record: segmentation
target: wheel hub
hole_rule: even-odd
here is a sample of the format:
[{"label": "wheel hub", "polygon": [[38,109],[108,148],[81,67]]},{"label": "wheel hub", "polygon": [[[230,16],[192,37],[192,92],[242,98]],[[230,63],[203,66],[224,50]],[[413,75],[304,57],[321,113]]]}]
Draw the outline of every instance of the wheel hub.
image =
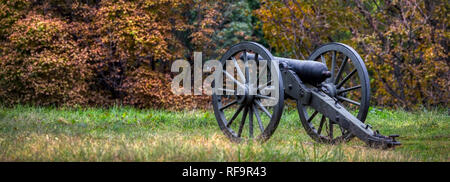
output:
[{"label": "wheel hub", "polygon": [[322,84],[322,89],[325,93],[331,97],[336,97],[337,95],[337,90],[335,85],[331,83],[324,83],[326,84]]},{"label": "wheel hub", "polygon": [[251,94],[250,95],[250,90],[247,85],[244,86],[246,86],[244,90],[244,94],[242,95],[237,95],[238,99],[238,102],[241,104],[249,105],[253,103],[253,101],[255,98],[255,96]]}]

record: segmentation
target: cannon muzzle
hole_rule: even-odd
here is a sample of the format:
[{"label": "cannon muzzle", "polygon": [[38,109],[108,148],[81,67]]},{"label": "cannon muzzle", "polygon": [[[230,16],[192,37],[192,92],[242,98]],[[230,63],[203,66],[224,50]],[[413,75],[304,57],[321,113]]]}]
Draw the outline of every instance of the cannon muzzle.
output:
[{"label": "cannon muzzle", "polygon": [[296,73],[303,82],[308,83],[314,85],[321,83],[331,76],[331,72],[328,69],[326,65],[320,62],[314,61],[304,60],[285,59],[279,61],[285,61],[290,68],[292,70]]}]

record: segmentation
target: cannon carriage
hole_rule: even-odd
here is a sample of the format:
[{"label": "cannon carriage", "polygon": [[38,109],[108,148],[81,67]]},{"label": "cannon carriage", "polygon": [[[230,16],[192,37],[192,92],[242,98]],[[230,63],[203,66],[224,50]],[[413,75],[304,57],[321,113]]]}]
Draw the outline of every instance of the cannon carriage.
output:
[{"label": "cannon carriage", "polygon": [[[374,131],[370,125],[364,123],[368,113],[370,97],[370,85],[368,73],[363,60],[355,50],[343,43],[330,43],[322,46],[315,50],[307,60],[299,60],[274,56],[263,46],[254,42],[242,42],[231,47],[222,57],[220,61],[224,66],[221,74],[227,81],[225,89],[213,83],[214,91],[212,97],[212,102],[216,119],[220,128],[229,139],[236,142],[244,140],[255,139],[261,141],[266,141],[273,135],[281,119],[286,99],[294,100],[297,108],[299,119],[309,136],[318,142],[331,144],[348,141],[355,136],[372,147],[383,148],[389,148],[401,144],[394,139],[399,135],[382,136],[378,131]],[[257,66],[252,68],[249,63],[253,63]],[[224,68],[232,66],[232,71]],[[272,95],[266,95],[269,90]],[[239,62],[245,63],[242,67]],[[230,82],[233,86],[229,87]]]}]

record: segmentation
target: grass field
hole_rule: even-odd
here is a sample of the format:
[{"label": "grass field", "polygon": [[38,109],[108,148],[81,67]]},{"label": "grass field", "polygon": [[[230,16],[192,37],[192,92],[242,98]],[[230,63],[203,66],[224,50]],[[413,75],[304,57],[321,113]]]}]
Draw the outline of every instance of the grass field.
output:
[{"label": "grass field", "polygon": [[393,150],[382,150],[367,148],[364,143],[355,138],[349,143],[334,145],[320,144],[316,143],[308,136],[299,122],[296,110],[286,109],[277,131],[268,142],[261,144],[256,142],[232,143],[222,134],[217,125],[213,112],[200,110],[175,112],[159,110],[141,110],[125,107],[114,107],[109,109],[83,108],[76,109],[17,106],[13,108],[0,107],[0,161],[446,161],[450,161],[449,155],[450,149],[450,117],[446,109],[428,111],[412,112],[371,109],[367,120],[375,129],[379,129],[382,134],[401,134],[399,140],[403,145]]}]

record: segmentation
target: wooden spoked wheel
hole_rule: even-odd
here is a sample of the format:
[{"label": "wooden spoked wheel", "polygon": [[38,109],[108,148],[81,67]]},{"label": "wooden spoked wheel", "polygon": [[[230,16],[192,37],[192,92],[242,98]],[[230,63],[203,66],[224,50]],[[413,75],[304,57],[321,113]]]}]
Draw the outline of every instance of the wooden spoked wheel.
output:
[{"label": "wooden spoked wheel", "polygon": [[[232,141],[239,142],[243,140],[255,139],[261,141],[265,141],[270,138],[276,129],[280,121],[284,105],[284,93],[283,84],[279,68],[278,63],[267,49],[258,43],[250,42],[244,42],[233,46],[228,50],[220,60],[223,66],[223,88],[215,87],[212,97],[212,102],[216,119],[223,133]],[[257,68],[263,67],[268,69],[256,69],[250,66],[251,62],[255,63]],[[266,70],[267,79],[260,78]],[[253,59],[250,59],[248,55],[253,55]],[[268,66],[260,66],[265,63]],[[218,95],[218,91],[224,92]],[[237,64],[242,61],[243,65]],[[215,80],[213,86],[217,85]],[[227,67],[232,67],[231,71]]]},{"label": "wooden spoked wheel", "polygon": [[[312,86],[324,93],[335,99],[338,105],[344,107],[361,121],[364,122],[368,112],[370,97],[370,85],[368,73],[363,60],[355,50],[345,44],[337,43],[329,43],[315,50],[309,58],[311,60],[319,61],[326,64],[331,73],[331,77],[321,84]],[[316,141],[326,143],[336,143],[349,140],[354,137],[350,132],[341,127],[332,120],[311,107],[297,102],[298,111],[302,124],[309,135]]]}]

